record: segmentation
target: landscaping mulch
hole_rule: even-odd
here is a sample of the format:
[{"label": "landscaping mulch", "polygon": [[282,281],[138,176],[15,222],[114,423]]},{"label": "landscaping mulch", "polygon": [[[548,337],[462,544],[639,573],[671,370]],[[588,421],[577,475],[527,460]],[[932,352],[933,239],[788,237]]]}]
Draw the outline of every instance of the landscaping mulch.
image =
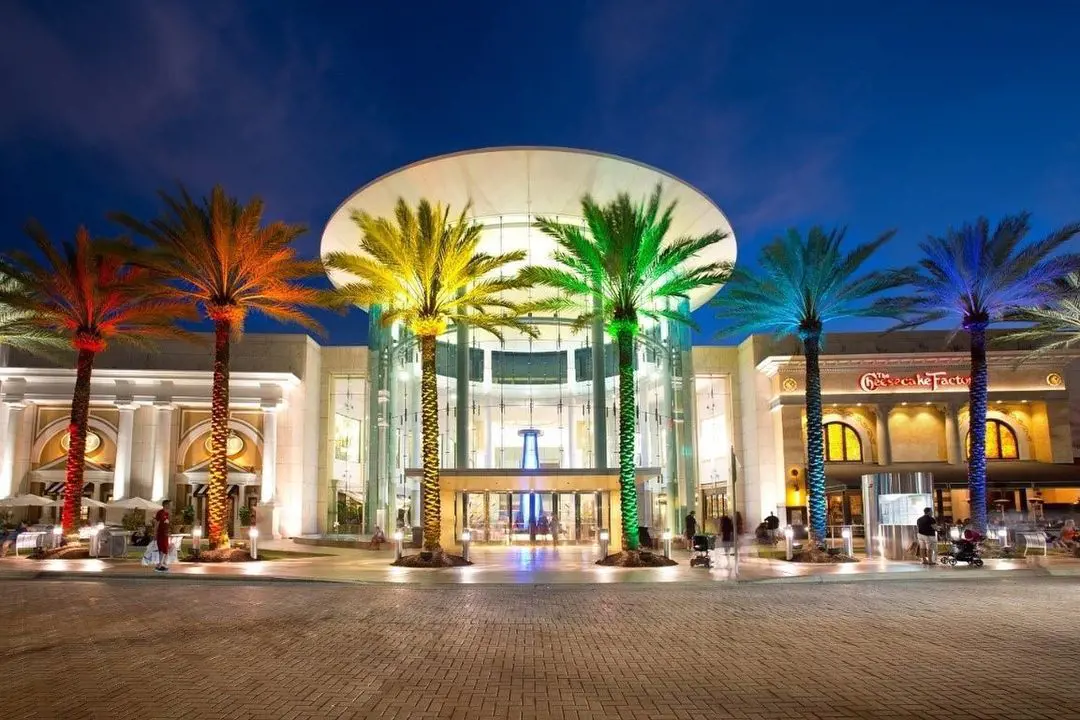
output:
[{"label": "landscaping mulch", "polygon": [[649,551],[625,551],[609,555],[597,561],[596,565],[633,568],[658,567],[666,567],[678,565],[677,561]]},{"label": "landscaping mulch", "polygon": [[42,551],[36,551],[26,556],[30,559],[37,560],[60,559],[90,559],[90,553],[89,547],[84,545],[67,545],[57,548],[53,548]]},{"label": "landscaping mulch", "polygon": [[841,552],[831,551],[826,550],[814,545],[808,545],[793,553],[792,562],[818,564],[829,564],[855,562],[859,562],[858,558],[846,555]]},{"label": "landscaping mulch", "polygon": [[392,563],[393,566],[415,568],[439,568],[468,566],[474,564],[461,556],[439,551],[440,552],[405,555],[399,560]]},{"label": "landscaping mulch", "polygon": [[197,557],[193,553],[189,553],[181,558],[182,562],[216,563],[250,562],[255,560],[251,555],[247,548],[219,548],[214,550],[204,550],[199,553]]}]

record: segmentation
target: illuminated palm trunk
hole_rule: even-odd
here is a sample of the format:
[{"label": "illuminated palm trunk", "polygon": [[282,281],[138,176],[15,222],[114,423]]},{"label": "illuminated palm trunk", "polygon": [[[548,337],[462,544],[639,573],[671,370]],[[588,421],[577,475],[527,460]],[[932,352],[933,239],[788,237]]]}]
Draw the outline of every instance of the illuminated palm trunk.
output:
[{"label": "illuminated palm trunk", "polygon": [[806,364],[806,378],[805,401],[807,421],[807,487],[810,527],[814,541],[824,543],[826,536],[827,506],[825,491],[826,482],[822,412],[821,382],[819,362],[820,346],[820,332],[805,332],[803,336]]},{"label": "illuminated palm trunk", "polygon": [[70,421],[68,429],[69,437],[69,448],[67,453],[62,526],[65,533],[70,533],[77,528],[81,514],[81,504],[85,463],[85,451],[88,422],[92,368],[96,352],[86,349],[80,349],[78,353],[76,381],[72,401]]},{"label": "illuminated palm trunk", "polygon": [[986,473],[986,459],[985,444],[988,386],[988,370],[986,360],[986,324],[977,322],[966,325],[970,335],[971,381],[969,391],[969,421],[970,441],[968,461],[968,482],[971,524],[981,533],[985,533],[987,522]]},{"label": "illuminated palm trunk", "polygon": [[420,337],[421,355],[421,398],[422,464],[421,509],[423,528],[423,548],[427,551],[438,551],[440,547],[440,528],[441,522],[439,476],[439,443],[438,404],[436,370],[436,341],[434,336],[425,335]]},{"label": "illuminated palm trunk", "polygon": [[618,346],[619,378],[619,472],[623,542],[626,550],[637,550],[639,545],[638,516],[634,454],[635,419],[634,356],[634,334],[628,329],[619,329],[616,338]]},{"label": "illuminated palm trunk", "polygon": [[213,549],[221,544],[226,522],[227,456],[227,444],[229,433],[229,379],[231,322],[226,319],[216,319],[215,324],[215,349],[211,415],[211,449],[208,469],[207,510],[207,534],[209,545]]}]

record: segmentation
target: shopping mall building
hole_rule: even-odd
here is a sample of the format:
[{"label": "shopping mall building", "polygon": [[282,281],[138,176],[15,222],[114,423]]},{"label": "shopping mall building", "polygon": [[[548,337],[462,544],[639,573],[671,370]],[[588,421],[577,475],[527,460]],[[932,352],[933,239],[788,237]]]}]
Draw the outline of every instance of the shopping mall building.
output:
[{"label": "shopping mall building", "polygon": [[[555,527],[562,542],[592,543],[604,527],[619,538],[615,349],[598,326],[575,332],[565,317],[533,317],[538,337],[509,336],[503,341],[458,327],[439,342],[437,359],[444,545],[454,545],[465,527],[477,543],[548,543]],[[419,523],[419,354],[404,329],[381,327],[378,308],[370,308],[368,347],[325,346],[302,334],[246,335],[233,351],[229,495],[234,530],[249,506],[263,532],[281,536],[358,533]],[[691,346],[689,330],[665,323],[648,327],[636,359],[637,477],[641,522],[653,531],[678,530],[692,508],[708,529],[735,504],[750,528],[771,512],[792,523],[805,522],[805,430],[803,362],[795,343],[754,335],[735,345]],[[968,358],[962,337],[935,332],[831,334],[822,361],[830,524],[861,523],[860,477],[869,472],[921,470],[933,473],[938,514],[967,518],[966,465]],[[425,197],[460,207],[470,200],[488,252],[526,249],[529,263],[549,262],[552,243],[531,227],[538,214],[577,222],[580,197],[588,191],[602,201],[623,190],[644,197],[659,181],[678,206],[673,235],[728,231],[708,259],[735,260],[735,237],[721,211],[702,193],[671,176],[628,160],[579,151],[517,148],[463,153],[417,163],[378,179],[350,196],[331,218],[322,237],[322,251],[356,249],[353,209],[387,216],[398,196],[412,202]],[[86,471],[86,495],[105,502],[135,495],[205,512],[211,377],[211,347],[172,344],[155,353],[109,350],[95,364]],[[1002,347],[990,352],[989,479],[994,512],[1069,512],[1080,499],[1080,399],[1071,403],[1069,387],[1080,385],[1072,353],[1051,354],[1021,364],[1023,349]],[[0,365],[0,498],[23,493],[55,495],[62,489],[73,372],[5,348]],[[705,304],[715,290],[690,296],[686,309],[712,312]]]}]

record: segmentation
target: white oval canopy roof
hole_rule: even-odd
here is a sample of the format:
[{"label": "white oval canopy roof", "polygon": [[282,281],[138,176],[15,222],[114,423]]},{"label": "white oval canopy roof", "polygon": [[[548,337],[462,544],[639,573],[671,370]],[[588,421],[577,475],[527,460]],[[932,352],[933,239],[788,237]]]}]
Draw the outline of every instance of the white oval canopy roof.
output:
[{"label": "white oval canopy roof", "polygon": [[[676,200],[675,218],[668,237],[702,235],[718,229],[728,236],[699,255],[696,262],[736,261],[736,241],[729,222],[717,206],[697,189],[662,171],[623,158],[587,151],[555,148],[517,147],[474,150],[441,156],[417,162],[378,178],[351,195],[331,216],[321,239],[321,254],[337,251],[358,252],[359,230],[349,216],[357,209],[378,216],[391,216],[398,197],[413,205],[423,198],[449,206],[453,217],[470,201],[472,218],[486,227],[479,249],[493,254],[519,248],[528,251],[527,264],[545,263],[555,246],[552,240],[530,226],[536,216],[554,216],[571,223],[580,218],[580,199],[587,193],[603,204],[625,191],[635,200],[645,200],[656,185],[661,183],[664,205]],[[691,292],[690,301],[692,310],[702,306],[720,288],[714,287]],[[336,271],[328,274],[334,285],[343,285],[347,278]]]}]

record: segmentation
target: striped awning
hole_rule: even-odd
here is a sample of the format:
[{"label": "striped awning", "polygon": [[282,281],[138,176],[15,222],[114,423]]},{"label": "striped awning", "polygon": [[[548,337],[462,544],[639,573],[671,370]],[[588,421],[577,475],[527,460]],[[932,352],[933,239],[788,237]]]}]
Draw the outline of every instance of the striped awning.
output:
[{"label": "striped awning", "polygon": [[[54,482],[48,484],[45,489],[43,495],[58,495],[63,494],[65,486],[65,482]],[[94,488],[94,483],[86,483],[83,487],[83,496],[88,497],[92,496]]]},{"label": "striped awning", "polygon": [[[194,497],[204,497],[208,494],[209,484],[200,484],[195,486],[193,493],[192,493]],[[239,485],[233,484],[227,487],[227,496],[239,496]]]}]

